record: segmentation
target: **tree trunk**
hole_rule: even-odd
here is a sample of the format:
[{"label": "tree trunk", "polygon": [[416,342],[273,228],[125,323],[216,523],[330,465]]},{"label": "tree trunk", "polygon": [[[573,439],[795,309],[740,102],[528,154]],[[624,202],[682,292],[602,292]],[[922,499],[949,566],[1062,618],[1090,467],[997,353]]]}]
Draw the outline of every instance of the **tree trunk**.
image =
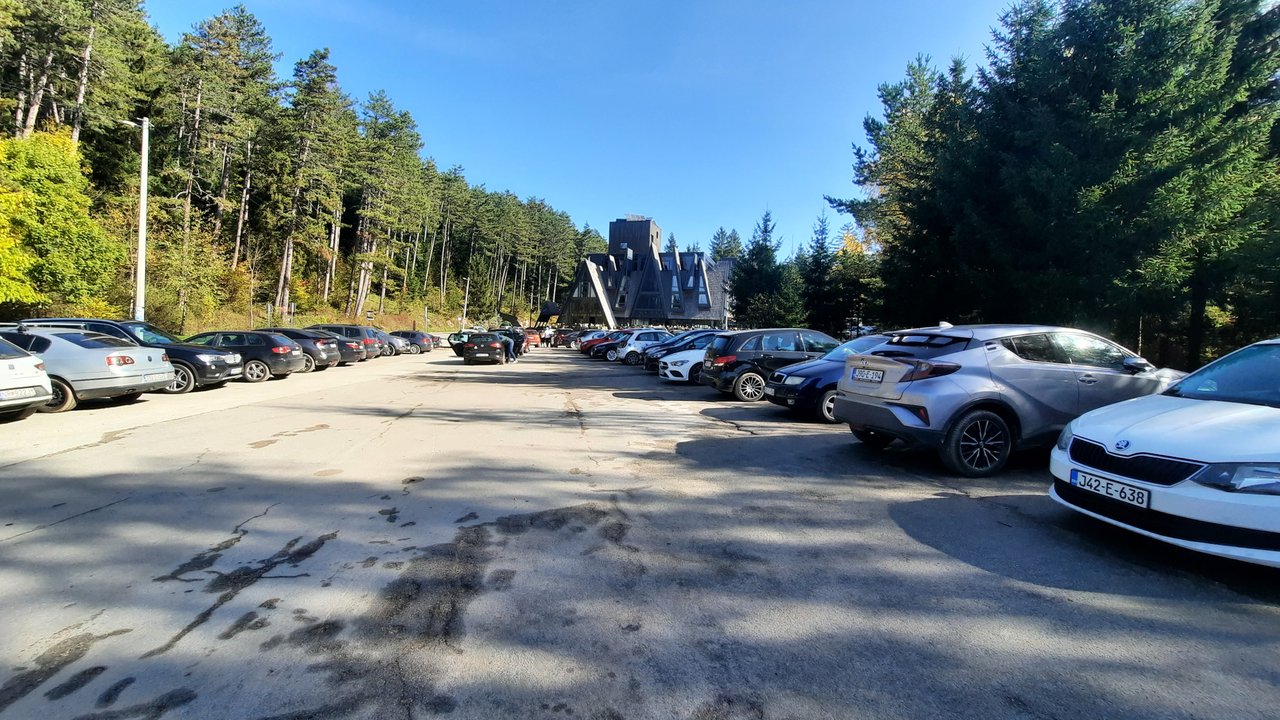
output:
[{"label": "tree trunk", "polygon": [[51,49],[46,56],[38,78],[32,88],[32,95],[27,109],[26,118],[23,124],[20,137],[25,138],[29,137],[34,130],[47,88],[54,55]]},{"label": "tree trunk", "polygon": [[330,231],[329,248],[330,252],[326,268],[322,298],[325,302],[329,300],[333,283],[335,279],[336,268],[339,252],[339,244],[341,221],[341,204],[339,203],[334,210]]},{"label": "tree trunk", "polygon": [[30,71],[27,60],[27,54],[25,50],[20,55],[18,61],[18,93],[14,116],[14,123],[13,130],[15,137],[20,137],[26,106],[28,77]]},{"label": "tree trunk", "polygon": [[1193,370],[1200,367],[1204,341],[1206,312],[1208,300],[1208,290],[1205,270],[1201,267],[1193,271],[1190,281],[1190,313],[1187,337],[1187,370]]},{"label": "tree trunk", "polygon": [[215,240],[220,236],[225,210],[226,196],[229,184],[230,158],[230,144],[225,144],[223,150],[222,167],[220,172],[218,193],[215,202],[215,222],[212,235]]},{"label": "tree trunk", "polygon": [[[193,127],[189,142],[190,154],[185,190],[183,219],[182,267],[186,268],[189,256],[191,215],[198,142],[202,107],[202,80],[197,82]],[[180,330],[185,331],[186,304],[186,288],[185,284],[179,288],[178,297],[181,320]]]},{"label": "tree trunk", "polygon": [[92,21],[88,31],[87,41],[81,57],[81,65],[78,82],[75,109],[75,115],[71,138],[73,142],[78,143],[82,128],[84,114],[83,110],[88,84],[90,62],[96,30],[96,18],[99,8],[99,3],[94,1],[90,15]]},{"label": "tree trunk", "polygon": [[252,141],[246,141],[245,173],[235,235],[233,254],[231,261],[231,270],[236,270],[240,252],[242,239],[247,219],[249,199],[251,187],[252,171]]}]

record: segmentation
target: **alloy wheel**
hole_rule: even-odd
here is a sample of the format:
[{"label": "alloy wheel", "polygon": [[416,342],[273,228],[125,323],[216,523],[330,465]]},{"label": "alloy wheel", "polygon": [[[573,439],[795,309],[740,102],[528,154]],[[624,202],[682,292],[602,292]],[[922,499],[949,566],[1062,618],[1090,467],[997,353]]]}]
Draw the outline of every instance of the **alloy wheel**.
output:
[{"label": "alloy wheel", "polygon": [[754,373],[744,373],[737,381],[736,395],[740,400],[748,402],[754,402],[763,398],[764,394],[765,381],[761,376]]}]

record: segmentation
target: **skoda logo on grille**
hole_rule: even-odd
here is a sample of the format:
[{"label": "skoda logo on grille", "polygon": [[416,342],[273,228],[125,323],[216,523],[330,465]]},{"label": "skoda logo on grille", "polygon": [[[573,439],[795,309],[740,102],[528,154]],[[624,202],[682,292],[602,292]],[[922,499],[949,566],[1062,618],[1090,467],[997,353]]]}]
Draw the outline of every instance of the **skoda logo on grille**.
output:
[{"label": "skoda logo on grille", "polygon": [[1126,440],[1120,440],[1115,443],[1115,449],[1119,451],[1124,451],[1130,447],[1130,441]]}]

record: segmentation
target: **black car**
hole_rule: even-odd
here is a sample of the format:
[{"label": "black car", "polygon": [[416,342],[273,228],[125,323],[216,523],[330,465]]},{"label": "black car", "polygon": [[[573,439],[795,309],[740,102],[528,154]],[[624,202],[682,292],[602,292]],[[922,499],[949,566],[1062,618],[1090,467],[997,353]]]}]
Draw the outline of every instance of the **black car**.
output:
[{"label": "black car", "polygon": [[205,346],[221,348],[237,352],[244,357],[243,379],[247,382],[256,383],[272,377],[286,377],[295,372],[301,371],[305,364],[305,356],[300,345],[289,338],[276,333],[253,331],[212,331],[189,337],[187,342]]},{"label": "black car", "polygon": [[502,335],[495,332],[488,333],[475,333],[470,335],[462,344],[463,351],[462,356],[465,364],[472,364],[476,362],[487,362],[499,364],[506,364],[506,354]]},{"label": "black car", "polygon": [[831,423],[837,422],[834,412],[837,385],[845,371],[845,360],[849,355],[866,353],[890,339],[888,335],[866,335],[844,343],[820,358],[794,364],[772,374],[764,391],[767,400],[777,405],[800,412],[815,412],[820,420]]},{"label": "black car", "polygon": [[358,341],[326,330],[312,328],[306,331],[334,340],[340,355],[338,365],[345,366],[355,362],[363,361],[368,357],[364,345]]},{"label": "black car", "polygon": [[304,366],[300,372],[308,372],[324,370],[338,364],[341,358],[337,340],[327,334],[317,330],[310,330],[294,328],[259,328],[258,331],[276,333],[282,335],[295,341],[302,349],[304,353]]},{"label": "black car", "polygon": [[197,387],[219,387],[234,379],[242,376],[243,364],[241,356],[233,350],[212,348],[197,344],[185,343],[179,338],[145,321],[119,321],[79,318],[39,318],[22,321],[25,325],[38,326],[80,328],[127,340],[141,346],[163,350],[167,354],[175,372],[174,382],[160,391],[171,394],[186,393]]},{"label": "black car", "polygon": [[839,346],[840,342],[825,334],[814,330],[793,328],[773,328],[721,333],[717,334],[707,347],[700,375],[700,382],[725,393],[731,393],[741,401],[755,402],[765,397],[766,379],[778,369],[802,361],[819,358]]},{"label": "black car", "polygon": [[435,343],[431,335],[422,331],[392,331],[391,335],[405,339],[410,342],[410,354],[417,354],[425,352],[430,352],[434,349]]},{"label": "black car", "polygon": [[514,346],[514,354],[518,356],[524,354],[527,350],[527,345],[528,339],[523,329],[518,327],[505,327],[507,328],[489,329],[490,333],[502,335],[511,339]]},{"label": "black car", "polygon": [[667,340],[651,346],[645,349],[642,355],[645,369],[657,372],[661,358],[674,353],[695,349],[702,349],[706,347],[720,330],[712,329],[688,331]]},{"label": "black car", "polygon": [[317,324],[306,327],[306,329],[320,329],[335,333],[344,337],[360,343],[366,348],[366,359],[377,357],[383,353],[383,343],[377,336],[378,330],[369,326],[349,324]]}]

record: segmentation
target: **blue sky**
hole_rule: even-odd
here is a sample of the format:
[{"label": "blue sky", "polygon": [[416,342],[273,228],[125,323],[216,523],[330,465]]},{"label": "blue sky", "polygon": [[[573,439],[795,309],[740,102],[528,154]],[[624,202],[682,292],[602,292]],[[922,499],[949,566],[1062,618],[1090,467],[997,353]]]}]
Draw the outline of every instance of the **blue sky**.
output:
[{"label": "blue sky", "polygon": [[[856,192],[851,182],[852,143],[865,141],[860,123],[868,113],[879,113],[877,85],[902,79],[907,63],[922,53],[942,67],[955,55],[979,62],[1007,0],[778,0],[592,1],[246,0],[242,3],[263,22],[282,56],[278,70],[287,77],[294,62],[317,47],[329,47],[345,91],[357,100],[380,88],[417,119],[427,153],[443,168],[461,164],[470,182],[525,197],[537,196],[606,234],[608,221],[632,213],[650,216],[683,247],[696,240],[705,250],[716,227],[736,228],[745,241],[764,210],[771,210],[786,252],[808,239],[817,216],[826,211],[834,229],[848,220],[827,209],[822,195],[848,196]],[[169,41],[232,3],[200,0],[149,0],[148,13]]]}]

